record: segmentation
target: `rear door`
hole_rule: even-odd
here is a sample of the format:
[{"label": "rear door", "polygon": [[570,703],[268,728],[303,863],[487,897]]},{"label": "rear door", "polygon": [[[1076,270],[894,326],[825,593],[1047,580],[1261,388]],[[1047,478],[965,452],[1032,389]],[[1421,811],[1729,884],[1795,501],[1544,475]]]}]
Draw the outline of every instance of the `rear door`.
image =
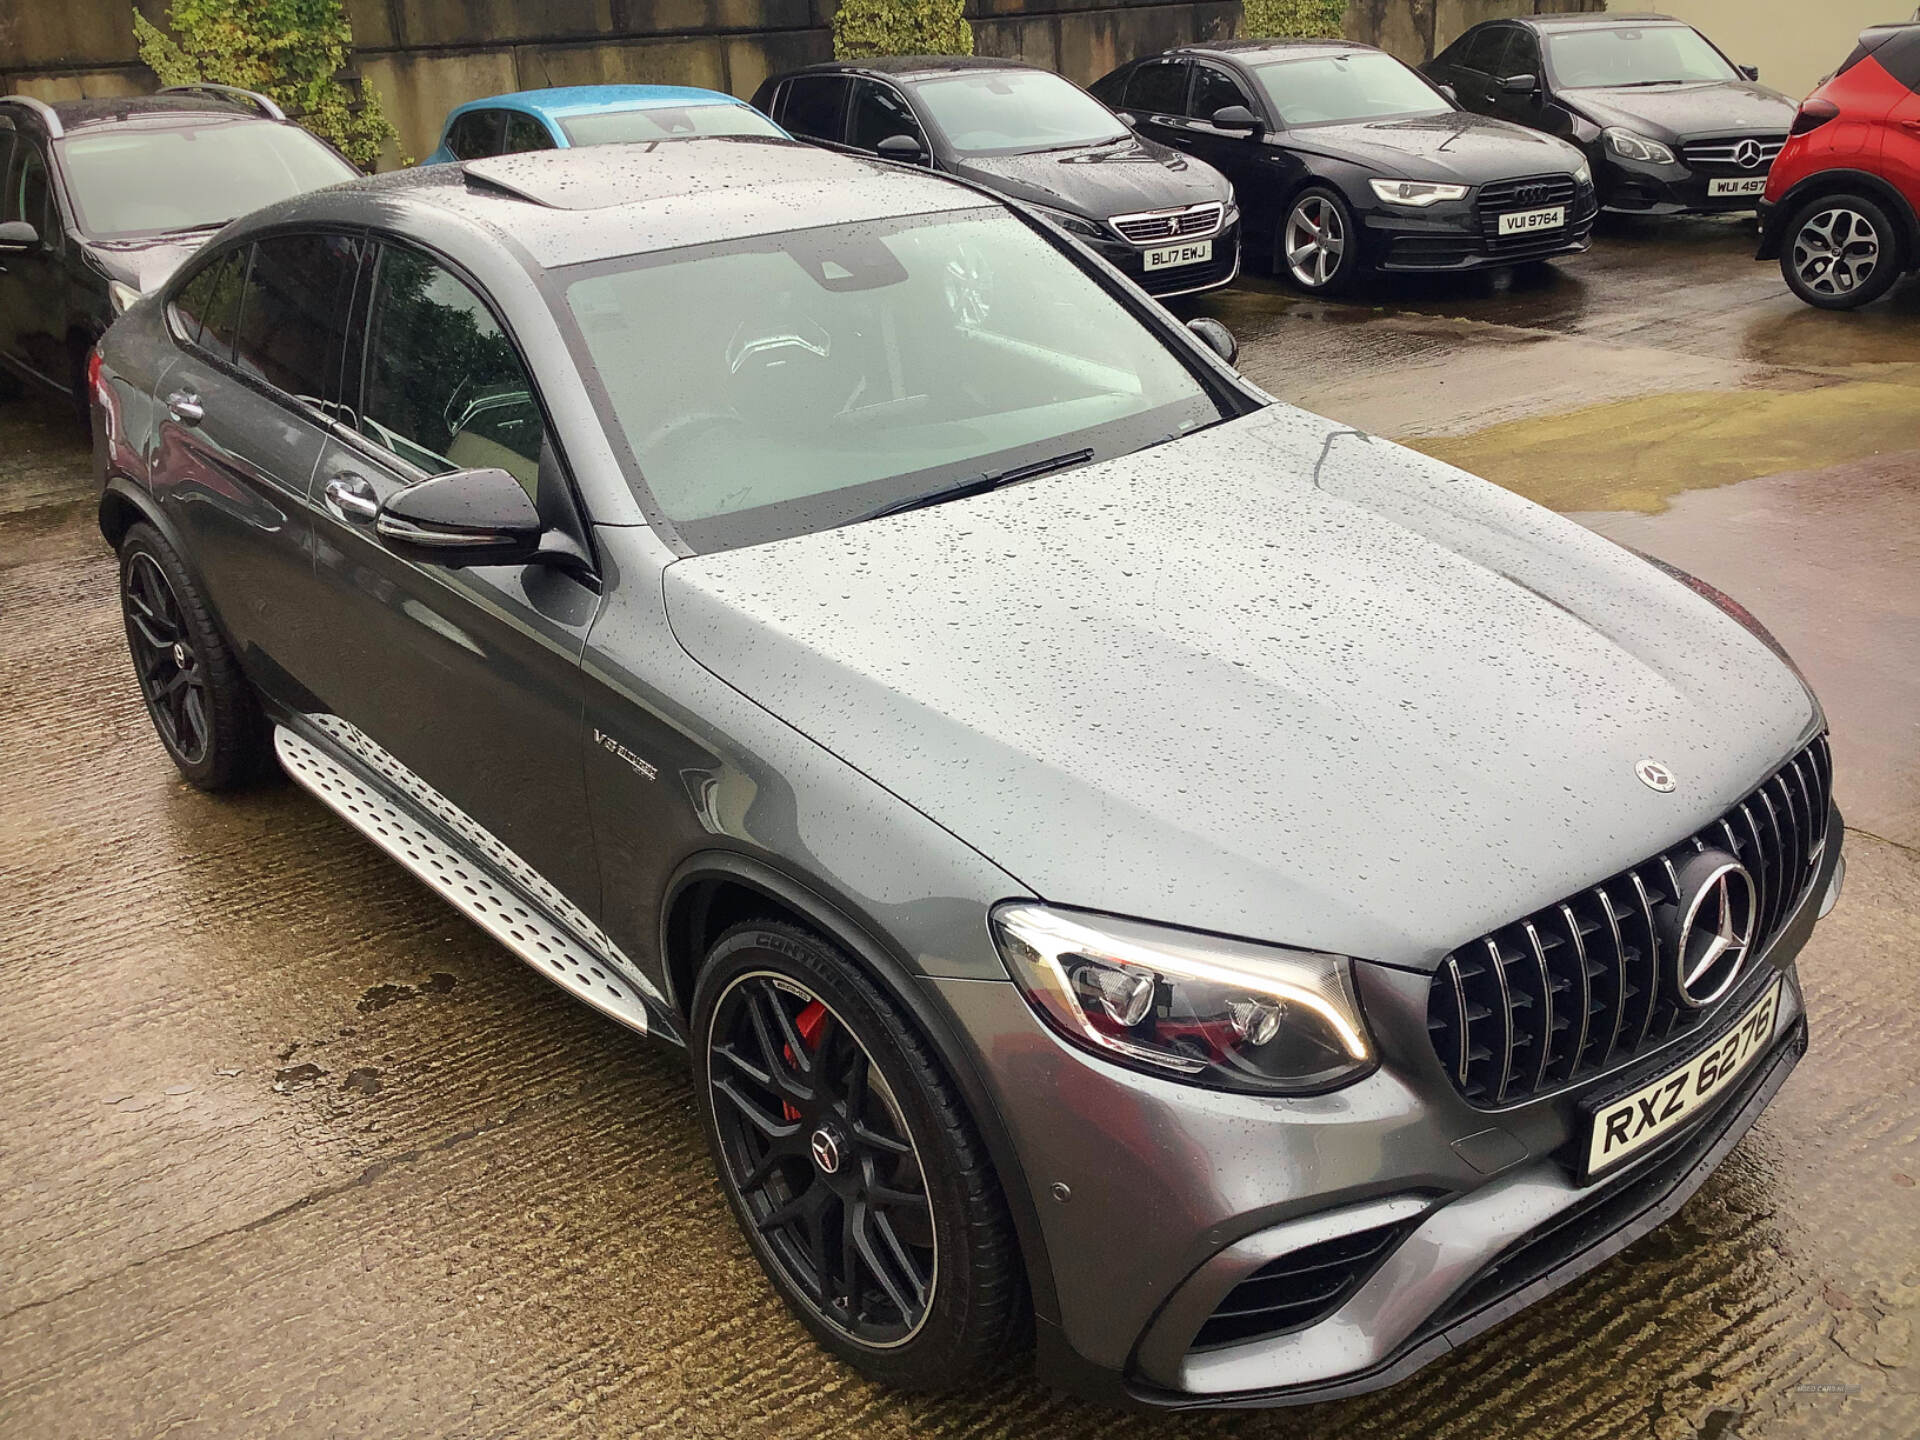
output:
[{"label": "rear door", "polygon": [[510,871],[529,866],[586,920],[598,903],[598,881],[582,772],[581,652],[600,599],[597,580],[547,565],[452,568],[411,562],[388,551],[373,533],[371,509],[397,491],[453,469],[498,466],[521,480],[550,524],[586,543],[563,460],[550,436],[538,390],[502,320],[477,286],[434,257],[396,242],[383,242],[350,350],[344,422],[324,445],[316,479],[315,568],[327,631],[310,686],[335,735]]},{"label": "rear door", "polygon": [[337,392],[347,315],[366,245],[349,233],[284,233],[225,248],[197,265],[169,308],[168,319],[180,352],[156,394],[157,433],[152,475],[157,496],[180,533],[241,662],[257,683],[292,704],[313,673],[314,645],[328,623],[314,603],[309,495]]}]

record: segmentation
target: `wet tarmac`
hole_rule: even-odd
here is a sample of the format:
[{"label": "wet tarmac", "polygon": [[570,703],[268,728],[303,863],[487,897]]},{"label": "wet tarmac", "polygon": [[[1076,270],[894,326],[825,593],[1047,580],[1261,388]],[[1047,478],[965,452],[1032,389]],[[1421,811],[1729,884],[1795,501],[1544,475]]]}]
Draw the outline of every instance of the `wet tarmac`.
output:
[{"label": "wet tarmac", "polygon": [[766,1290],[711,1180],[679,1054],[639,1041],[554,991],[290,785],[214,800],[180,784],[151,735],[124,656],[110,559],[93,528],[87,452],[61,417],[28,403],[0,406],[0,966],[8,1035],[0,1068],[0,1436],[787,1436],[1728,1437],[1920,1435],[1920,495],[1920,284],[1865,315],[1830,317],[1799,308],[1731,224],[1610,232],[1591,256],[1511,287],[1473,280],[1400,287],[1349,306],[1299,300],[1258,282],[1204,305],[1241,333],[1244,369],[1275,393],[1474,467],[1740,595],[1793,651],[1828,705],[1849,836],[1847,894],[1802,957],[1813,1050],[1750,1135],[1676,1219],[1597,1271],[1391,1391],[1315,1410],[1181,1417],[1121,1416],[1059,1397],[1023,1376],[944,1400],[887,1394],[825,1360]]}]

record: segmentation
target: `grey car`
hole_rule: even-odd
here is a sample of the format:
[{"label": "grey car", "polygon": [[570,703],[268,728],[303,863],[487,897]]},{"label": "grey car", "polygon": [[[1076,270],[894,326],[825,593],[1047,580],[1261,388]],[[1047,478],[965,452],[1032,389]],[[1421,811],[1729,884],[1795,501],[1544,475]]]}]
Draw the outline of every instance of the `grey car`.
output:
[{"label": "grey car", "polygon": [[1467,474],[1276,402],[1233,372],[1223,332],[1195,333],[1042,219],[959,182],[774,140],[709,139],[496,158],[350,183],[242,219],[105,336],[93,385],[103,531],[120,553],[128,642],[159,737],[190,782],[218,790],[278,766],[554,983],[635,1031],[686,1047],[722,1186],[771,1282],[829,1352],[894,1385],[958,1385],[1027,1352],[1052,1383],[1123,1404],[1298,1403],[1386,1385],[1615,1252],[1676,1209],[1755,1121],[1806,1044],[1794,959],[1843,875],[1823,712],[1761,625],[1729,599]]}]

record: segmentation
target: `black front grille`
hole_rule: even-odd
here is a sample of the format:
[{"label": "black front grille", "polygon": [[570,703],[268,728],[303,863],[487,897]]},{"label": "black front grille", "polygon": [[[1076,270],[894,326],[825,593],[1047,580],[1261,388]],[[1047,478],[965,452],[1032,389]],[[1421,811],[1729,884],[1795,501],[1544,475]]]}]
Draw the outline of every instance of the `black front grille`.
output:
[{"label": "black front grille", "polygon": [[1192,1348],[1198,1350],[1212,1349],[1299,1329],[1325,1318],[1355,1292],[1409,1229],[1412,1222],[1402,1222],[1357,1232],[1297,1249],[1255,1270],[1230,1291],[1199,1331]]},{"label": "black front grille", "polygon": [[1440,966],[1430,986],[1428,1029],[1437,1055],[1461,1095],[1478,1106],[1495,1107],[1534,1098],[1610,1070],[1698,1025],[1715,1012],[1682,1003],[1661,954],[1662,909],[1676,902],[1676,870],[1695,853],[1713,848],[1733,854],[1753,876],[1756,894],[1754,955],[1769,944],[1815,877],[1826,831],[1831,789],[1831,756],[1825,737],[1819,737],[1726,815],[1669,850],[1588,889],[1456,949]]},{"label": "black front grille", "polygon": [[[1489,253],[1503,255],[1519,251],[1539,253],[1566,245],[1574,228],[1583,229],[1593,207],[1591,187],[1583,191],[1572,175],[1563,173],[1492,182],[1480,187],[1475,199],[1482,239]],[[1546,231],[1528,231],[1502,235],[1499,230],[1502,214],[1560,206],[1566,211],[1563,225]]]}]

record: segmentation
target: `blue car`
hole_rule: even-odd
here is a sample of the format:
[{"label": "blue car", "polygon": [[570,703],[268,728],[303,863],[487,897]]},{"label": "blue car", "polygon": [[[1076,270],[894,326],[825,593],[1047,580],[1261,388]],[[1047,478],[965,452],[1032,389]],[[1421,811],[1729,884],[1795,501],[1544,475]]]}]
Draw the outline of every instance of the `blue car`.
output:
[{"label": "blue car", "polygon": [[719,135],[759,135],[788,139],[786,132],[746,102],[720,92],[691,87],[656,85],[601,85],[530,90],[474,100],[449,112],[439,146],[423,164],[475,159],[501,154],[599,144]]}]

